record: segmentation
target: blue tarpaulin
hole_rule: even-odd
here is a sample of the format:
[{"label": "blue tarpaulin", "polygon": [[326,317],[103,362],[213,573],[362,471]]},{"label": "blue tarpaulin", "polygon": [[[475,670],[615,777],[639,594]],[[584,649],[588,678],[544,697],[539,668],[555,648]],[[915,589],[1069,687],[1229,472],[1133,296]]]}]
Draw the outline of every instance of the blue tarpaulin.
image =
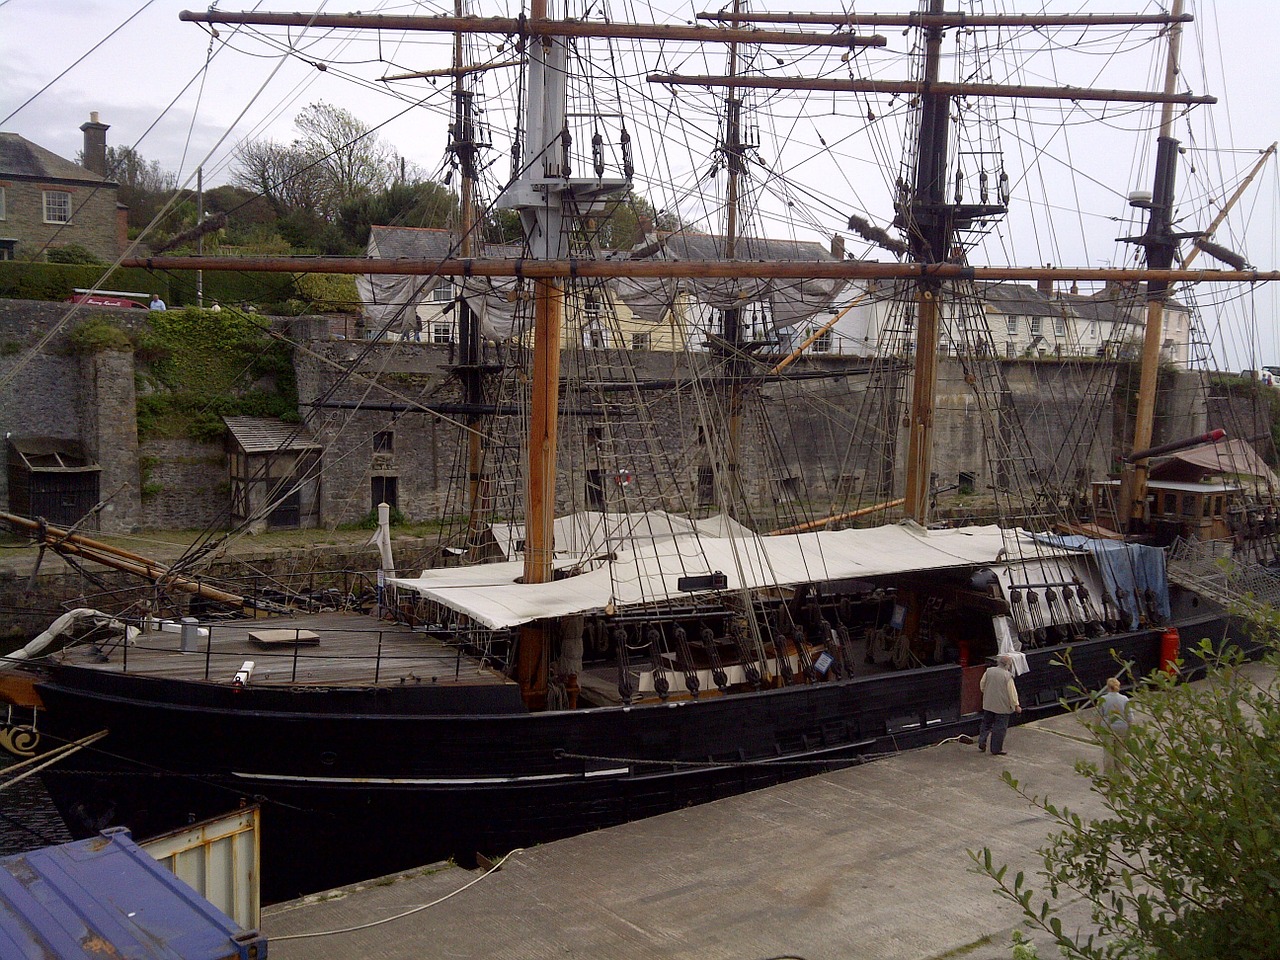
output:
[{"label": "blue tarpaulin", "polygon": [[1149,593],[1156,612],[1166,622],[1171,616],[1170,602],[1164,549],[1156,547],[1114,540],[1096,539],[1075,535],[1035,534],[1033,539],[1048,545],[1090,553],[1094,557],[1102,577],[1105,588],[1126,616],[1128,629],[1138,629],[1141,611],[1139,597]]}]

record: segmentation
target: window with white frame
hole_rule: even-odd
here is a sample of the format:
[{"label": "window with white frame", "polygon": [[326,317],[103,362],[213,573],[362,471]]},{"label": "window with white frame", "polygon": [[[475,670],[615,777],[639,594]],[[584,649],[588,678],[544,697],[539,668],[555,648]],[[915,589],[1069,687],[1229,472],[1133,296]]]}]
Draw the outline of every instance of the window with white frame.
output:
[{"label": "window with white frame", "polygon": [[449,344],[453,343],[453,324],[448,321],[437,321],[432,323],[432,343],[439,344]]},{"label": "window with white frame", "polygon": [[[817,335],[810,345],[809,350],[814,353],[830,353],[832,345],[832,331],[828,329]],[[809,335],[813,335],[812,328]]]},{"label": "window with white frame", "polygon": [[1067,331],[1066,322],[1065,318],[1057,317],[1054,320],[1054,332],[1056,337],[1061,338],[1065,338]]},{"label": "window with white frame", "polygon": [[1028,319],[1029,333],[1033,336],[1039,336],[1042,332],[1042,319],[1039,317],[1032,317]]},{"label": "window with white frame", "polygon": [[45,190],[43,194],[43,220],[47,223],[69,223],[71,219],[71,193],[64,191]]},{"label": "window with white frame", "polygon": [[440,280],[433,288],[431,292],[430,300],[437,303],[453,301],[455,295],[453,282],[447,280]]},{"label": "window with white frame", "polygon": [[1008,316],[1006,319],[1006,323],[1007,333],[1009,337],[1017,337],[1019,330],[1019,318],[1016,316]]},{"label": "window with white frame", "polygon": [[633,333],[631,336],[631,350],[647,350],[651,349],[652,335],[646,331],[641,333]]}]

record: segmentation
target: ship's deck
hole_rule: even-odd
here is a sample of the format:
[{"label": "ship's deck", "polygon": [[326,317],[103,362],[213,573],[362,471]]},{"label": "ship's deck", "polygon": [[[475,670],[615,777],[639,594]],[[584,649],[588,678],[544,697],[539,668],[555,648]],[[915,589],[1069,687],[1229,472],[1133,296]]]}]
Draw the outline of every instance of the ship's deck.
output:
[{"label": "ship's deck", "polygon": [[385,685],[405,682],[452,683],[470,685],[507,684],[513,682],[462,649],[404,625],[355,614],[325,613],[284,618],[202,623],[208,634],[187,639],[185,652],[182,632],[168,629],[148,629],[125,646],[116,635],[97,644],[81,643],[54,655],[73,664],[100,670],[175,679],[231,683],[246,661],[254,662],[250,682],[256,685]]}]

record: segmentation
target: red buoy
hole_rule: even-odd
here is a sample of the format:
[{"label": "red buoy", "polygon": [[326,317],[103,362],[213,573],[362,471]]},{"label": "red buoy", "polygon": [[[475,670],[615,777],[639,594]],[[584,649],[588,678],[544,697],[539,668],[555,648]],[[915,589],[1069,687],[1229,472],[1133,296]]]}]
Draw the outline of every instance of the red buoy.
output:
[{"label": "red buoy", "polygon": [[1162,669],[1171,674],[1176,673],[1176,662],[1179,658],[1180,650],[1180,636],[1177,628],[1171,626],[1164,631],[1161,637],[1161,651],[1160,656]]}]

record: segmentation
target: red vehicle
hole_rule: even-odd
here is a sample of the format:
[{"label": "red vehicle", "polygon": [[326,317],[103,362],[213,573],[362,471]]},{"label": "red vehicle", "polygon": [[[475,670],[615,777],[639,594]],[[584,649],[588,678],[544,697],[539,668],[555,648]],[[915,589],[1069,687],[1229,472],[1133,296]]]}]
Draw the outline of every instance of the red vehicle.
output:
[{"label": "red vehicle", "polygon": [[148,305],[129,298],[137,296],[145,301],[149,295],[141,294],[133,294],[111,291],[78,291],[64,302],[77,303],[114,307],[148,309]]}]

